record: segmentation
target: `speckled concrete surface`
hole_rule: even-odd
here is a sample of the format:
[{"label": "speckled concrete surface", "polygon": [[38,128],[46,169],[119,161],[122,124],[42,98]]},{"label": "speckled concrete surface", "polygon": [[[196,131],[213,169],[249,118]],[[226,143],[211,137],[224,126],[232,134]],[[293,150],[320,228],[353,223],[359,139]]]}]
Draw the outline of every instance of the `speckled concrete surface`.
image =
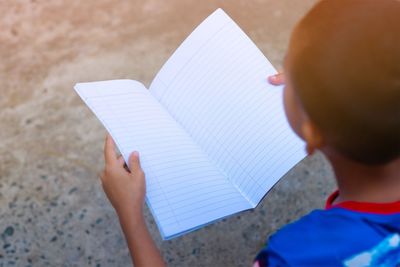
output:
[{"label": "speckled concrete surface", "polygon": [[[104,0],[72,1],[33,1],[0,1],[0,93],[0,266],[129,266],[131,262],[116,216],[100,187],[97,176],[103,165],[102,152],[105,130],[72,90],[73,83],[81,81],[127,78],[137,79],[147,84],[178,45],[205,17],[218,7],[222,7],[234,18],[279,69],[291,29],[294,24],[316,0],[294,1],[290,0],[218,1],[173,0],[121,1]],[[320,154],[303,161],[281,180],[254,211],[245,212],[176,239],[162,242],[151,216],[146,209],[147,221],[153,235],[170,266],[248,266],[266,238],[280,227],[315,208],[322,207],[324,199],[334,187],[331,168]]]}]

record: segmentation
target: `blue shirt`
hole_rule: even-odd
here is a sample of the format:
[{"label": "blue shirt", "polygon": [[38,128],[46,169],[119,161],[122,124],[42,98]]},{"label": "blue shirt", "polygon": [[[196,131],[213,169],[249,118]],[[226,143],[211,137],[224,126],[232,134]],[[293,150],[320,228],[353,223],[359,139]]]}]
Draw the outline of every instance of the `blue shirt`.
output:
[{"label": "blue shirt", "polygon": [[[371,262],[383,266],[394,266],[400,262],[400,245],[389,247],[400,235],[400,202],[380,204],[376,203],[363,203],[350,201],[332,205],[333,200],[339,195],[337,191],[328,199],[326,210],[316,210],[298,220],[284,227],[270,238],[267,246],[257,255],[256,259],[260,266],[304,266],[308,267],[319,266],[358,266],[351,263],[369,258]],[[390,265],[383,265],[386,261]],[[363,266],[374,266],[364,264]]]}]

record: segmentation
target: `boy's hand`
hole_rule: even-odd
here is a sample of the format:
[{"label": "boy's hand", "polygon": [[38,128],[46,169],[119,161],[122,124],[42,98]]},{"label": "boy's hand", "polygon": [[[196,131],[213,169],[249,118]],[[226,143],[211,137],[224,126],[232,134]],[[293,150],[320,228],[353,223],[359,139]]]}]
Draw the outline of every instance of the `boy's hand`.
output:
[{"label": "boy's hand", "polygon": [[115,150],[115,145],[110,135],[107,135],[104,148],[105,166],[104,170],[101,176],[101,180],[103,188],[109,200],[119,215],[128,213],[136,217],[141,217],[145,194],[145,175],[141,168],[139,158],[138,152],[134,152],[130,155],[129,162],[130,173],[124,167],[124,160],[122,156],[117,157]]},{"label": "boy's hand", "polygon": [[268,77],[268,80],[271,84],[276,85],[281,85],[285,84],[284,75],[283,73],[279,73],[275,75],[273,75]]},{"label": "boy's hand", "polygon": [[145,267],[149,266],[156,267],[164,267],[166,266],[160,253],[150,235],[145,222],[142,211],[145,194],[145,176],[141,168],[138,153],[134,152],[130,155],[129,162],[129,166],[130,172],[124,168],[124,160],[122,156],[117,157],[115,150],[115,145],[110,135],[107,135],[104,149],[105,163],[105,168],[101,177],[102,185],[105,192],[112,205],[116,209],[122,229],[126,238],[134,266],[141,267]]}]

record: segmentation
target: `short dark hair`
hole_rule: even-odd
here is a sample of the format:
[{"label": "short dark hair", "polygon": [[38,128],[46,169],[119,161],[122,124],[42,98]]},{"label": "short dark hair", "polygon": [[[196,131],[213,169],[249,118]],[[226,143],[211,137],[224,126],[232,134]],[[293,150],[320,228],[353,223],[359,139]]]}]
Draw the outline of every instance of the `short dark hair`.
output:
[{"label": "short dark hair", "polygon": [[290,41],[289,54],[290,61],[288,73],[296,93],[310,119],[319,127],[329,143],[342,153],[352,159],[367,164],[384,164],[400,157],[400,0],[325,0],[318,2],[297,25]]}]

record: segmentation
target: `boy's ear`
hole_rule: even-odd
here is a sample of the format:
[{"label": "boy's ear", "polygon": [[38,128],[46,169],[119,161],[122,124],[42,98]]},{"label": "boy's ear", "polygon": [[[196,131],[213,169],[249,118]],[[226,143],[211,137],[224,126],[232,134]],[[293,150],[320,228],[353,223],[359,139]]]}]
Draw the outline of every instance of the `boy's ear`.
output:
[{"label": "boy's ear", "polygon": [[323,138],[321,132],[316,125],[309,120],[307,120],[302,124],[301,129],[301,133],[303,138],[306,143],[306,150],[309,155],[312,155],[315,151],[316,149],[320,149],[323,145]]}]

